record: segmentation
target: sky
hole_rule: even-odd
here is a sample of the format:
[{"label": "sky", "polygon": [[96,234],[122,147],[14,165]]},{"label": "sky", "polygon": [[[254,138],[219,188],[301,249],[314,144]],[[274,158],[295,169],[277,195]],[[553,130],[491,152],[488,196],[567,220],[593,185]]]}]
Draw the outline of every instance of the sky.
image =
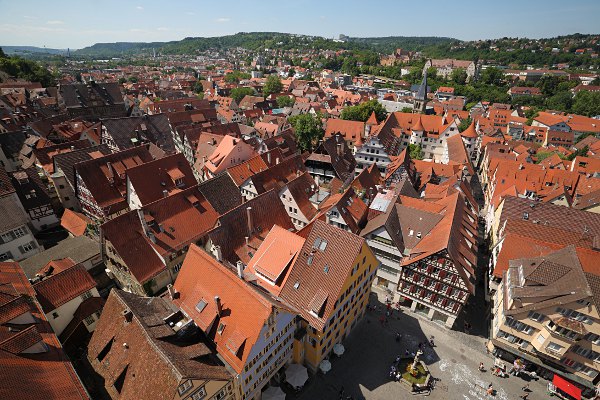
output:
[{"label": "sky", "polygon": [[330,38],[343,34],[356,37],[395,36],[443,36],[466,40],[517,37],[541,38],[574,33],[600,33],[600,0],[509,0],[497,1],[431,0],[427,1],[387,0],[336,0],[332,1],[314,0],[249,0],[243,1],[207,0],[119,0],[0,0],[0,45],[11,45],[77,49],[101,42],[115,42],[119,41],[140,42],[180,40],[186,37],[200,37],[219,36],[243,32],[270,31],[323,36]]}]

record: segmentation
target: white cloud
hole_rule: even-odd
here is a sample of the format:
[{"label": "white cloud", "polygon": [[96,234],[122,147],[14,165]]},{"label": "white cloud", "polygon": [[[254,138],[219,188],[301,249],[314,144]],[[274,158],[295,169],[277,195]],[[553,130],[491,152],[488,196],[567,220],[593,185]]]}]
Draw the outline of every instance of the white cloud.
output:
[{"label": "white cloud", "polygon": [[38,17],[26,15],[22,17],[25,19],[30,20],[34,20],[38,18]]},{"label": "white cloud", "polygon": [[169,28],[165,27],[158,27],[157,30],[160,31],[169,31]]},{"label": "white cloud", "polygon": [[197,15],[193,12],[186,12],[186,14],[192,16]]},{"label": "white cloud", "polygon": [[139,10],[143,10],[145,9],[141,6],[137,6],[136,9]]},{"label": "white cloud", "polygon": [[129,32],[135,33],[146,32],[144,29],[134,28],[130,29],[129,28]]},{"label": "white cloud", "polygon": [[64,23],[63,21],[57,20],[51,20],[46,22],[48,23],[46,24],[51,25],[63,25]]},{"label": "white cloud", "polygon": [[225,17],[220,17],[222,18],[217,18],[215,21],[219,23],[223,23],[228,22],[232,19]]}]

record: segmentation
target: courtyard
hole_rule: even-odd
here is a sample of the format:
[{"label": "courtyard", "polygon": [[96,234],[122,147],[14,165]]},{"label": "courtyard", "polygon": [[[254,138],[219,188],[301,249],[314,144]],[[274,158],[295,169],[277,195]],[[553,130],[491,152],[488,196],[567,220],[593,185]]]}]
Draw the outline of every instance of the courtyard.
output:
[{"label": "courtyard", "polygon": [[[502,400],[517,399],[523,394],[522,387],[528,383],[531,390],[529,400],[549,398],[546,392],[546,381],[542,380],[529,382],[519,377],[511,376],[504,378],[493,376],[489,371],[494,362],[493,357],[487,354],[485,347],[485,338],[449,330],[438,324],[404,310],[399,313],[395,311],[387,325],[382,325],[380,319],[382,312],[368,311],[366,316],[345,341],[345,353],[340,357],[331,356],[332,370],[324,375],[320,373],[311,377],[304,389],[295,398],[302,400],[339,399],[342,386],[347,399],[349,395],[354,400],[376,400],[419,398],[425,398],[425,395],[412,395],[389,377],[390,366],[399,355],[403,357],[407,349],[409,353],[417,351],[419,343],[426,343],[429,336],[434,336],[435,348],[424,345],[424,353],[421,358],[428,367],[436,381],[435,386],[428,398],[435,399],[456,399],[464,400],[495,399]],[[371,305],[378,305],[382,310],[385,294],[372,292]],[[494,396],[487,395],[486,390],[491,382],[496,392]],[[480,362],[484,363],[487,372],[479,372],[478,367]],[[403,336],[400,341],[396,342],[396,332]]]}]

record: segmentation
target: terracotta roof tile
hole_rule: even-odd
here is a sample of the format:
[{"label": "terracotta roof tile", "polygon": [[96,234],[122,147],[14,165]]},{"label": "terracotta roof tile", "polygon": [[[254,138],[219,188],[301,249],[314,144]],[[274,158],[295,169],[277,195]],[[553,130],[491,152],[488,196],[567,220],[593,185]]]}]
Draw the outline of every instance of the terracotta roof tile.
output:
[{"label": "terracotta roof tile", "polygon": [[[216,345],[218,352],[237,373],[241,373],[252,349],[259,337],[262,328],[272,312],[273,304],[253,289],[244,281],[197,246],[192,244],[174,286],[179,295],[175,302],[205,333]],[[218,316],[215,296],[219,297],[223,312]],[[217,327],[222,324],[225,328],[219,334]],[[198,304],[203,300],[205,304],[199,309]]]},{"label": "terracotta roof tile", "polygon": [[64,304],[86,292],[96,287],[96,283],[81,263],[65,270],[52,275],[33,285],[33,287],[36,292],[36,296],[42,307],[45,313],[49,313]]}]

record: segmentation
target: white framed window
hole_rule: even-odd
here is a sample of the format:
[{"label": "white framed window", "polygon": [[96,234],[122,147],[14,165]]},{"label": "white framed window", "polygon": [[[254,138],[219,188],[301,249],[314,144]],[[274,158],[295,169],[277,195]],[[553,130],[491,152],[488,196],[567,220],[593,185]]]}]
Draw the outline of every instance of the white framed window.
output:
[{"label": "white framed window", "polygon": [[12,259],[12,255],[10,251],[3,253],[0,254],[0,262],[5,261],[11,259]]},{"label": "white framed window", "polygon": [[191,380],[187,380],[181,384],[178,388],[178,392],[180,396],[187,392],[193,385],[192,381]]},{"label": "white framed window", "polygon": [[88,326],[92,325],[95,321],[94,317],[92,314],[84,319],[86,325]]},{"label": "white framed window", "polygon": [[562,351],[563,348],[564,347],[554,342],[550,342],[546,347],[547,350],[557,353]]}]

